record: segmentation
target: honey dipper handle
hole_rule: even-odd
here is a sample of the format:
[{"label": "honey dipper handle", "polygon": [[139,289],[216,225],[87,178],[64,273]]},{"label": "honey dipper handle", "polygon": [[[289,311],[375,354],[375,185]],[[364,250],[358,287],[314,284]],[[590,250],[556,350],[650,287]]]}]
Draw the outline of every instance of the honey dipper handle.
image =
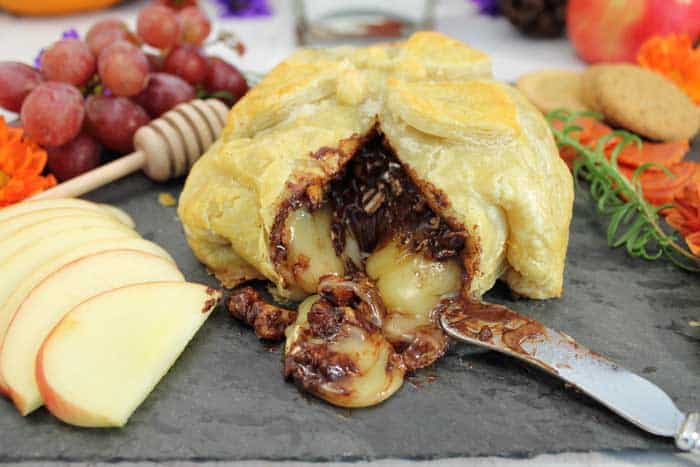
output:
[{"label": "honey dipper handle", "polygon": [[64,182],[48,190],[41,192],[30,199],[47,199],[77,197],[123,177],[142,168],[146,161],[146,157],[144,153],[140,151],[136,151],[95,169]]}]

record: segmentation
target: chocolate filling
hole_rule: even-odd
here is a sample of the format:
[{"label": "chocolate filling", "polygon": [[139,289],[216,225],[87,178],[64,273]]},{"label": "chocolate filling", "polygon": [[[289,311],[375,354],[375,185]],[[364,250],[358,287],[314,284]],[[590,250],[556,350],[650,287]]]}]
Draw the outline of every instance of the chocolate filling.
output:
[{"label": "chocolate filling", "polygon": [[460,255],[465,245],[464,233],[453,231],[445,221],[432,210],[381,135],[377,134],[361,147],[350,161],[341,175],[331,183],[328,197],[334,212],[332,227],[334,246],[337,254],[341,255],[345,245],[345,226],[352,232],[362,252],[369,253],[396,234],[404,245],[412,251],[422,253],[431,259],[443,260]]},{"label": "chocolate filling", "polygon": [[284,330],[297,319],[297,311],[283,308],[267,303],[257,291],[251,287],[243,287],[230,295],[226,301],[226,305],[231,315],[235,318],[245,323],[254,329],[257,336],[263,339],[272,340],[280,340],[284,339]]},{"label": "chocolate filling", "polygon": [[[331,233],[335,254],[347,264],[346,277],[331,275],[322,278],[318,287],[321,298],[312,305],[307,316],[308,328],[303,330],[285,357],[284,374],[303,388],[317,394],[324,390],[342,394],[348,391],[350,378],[358,374],[358,370],[350,356],[331,351],[329,345],[355,327],[370,335],[381,332],[387,311],[378,290],[365,274],[363,264],[355,264],[344,256],[348,231],[353,235],[364,258],[392,239],[397,239],[403,247],[434,261],[443,261],[462,256],[466,242],[465,232],[453,230],[443,218],[434,211],[380,133],[376,132],[363,138],[364,142],[337,176],[322,190],[318,181],[290,186],[291,197],[278,214],[271,236],[272,244],[271,257],[277,265],[287,260],[288,240],[284,233],[284,220],[291,210],[301,208],[311,211],[322,206],[330,206],[332,212]],[[397,353],[390,355],[387,371],[399,365],[409,371],[429,365],[443,355],[448,345],[448,338],[436,321],[437,313],[432,313],[432,324],[419,326],[412,341],[392,342]],[[261,298],[247,291],[232,297],[228,303],[233,315],[252,326],[260,337],[281,339],[285,328],[294,316],[289,310],[274,311],[270,305],[258,303]],[[309,260],[286,266],[290,268],[308,267]],[[445,207],[446,201],[436,193],[436,202]]]},{"label": "chocolate filling", "polygon": [[360,373],[351,357],[343,353],[333,352],[327,344],[316,344],[311,341],[315,335],[313,329],[304,329],[300,338],[300,342],[285,356],[284,365],[284,378],[292,380],[303,389],[315,394],[319,394],[323,391],[330,391],[336,394],[347,395],[351,393],[347,379]]},{"label": "chocolate filling", "polygon": [[463,334],[482,341],[498,345],[498,340],[511,351],[530,355],[521,347],[525,341],[543,337],[546,333],[544,326],[538,322],[504,306],[495,304],[471,302],[460,298],[444,299],[439,306],[441,313],[453,329],[457,330]]},{"label": "chocolate filling", "polygon": [[[351,355],[331,351],[330,345],[339,338],[346,337],[354,328],[367,336],[381,332],[380,327],[385,314],[385,307],[373,286],[366,278],[358,277],[356,281],[333,275],[323,277],[319,289],[322,297],[312,304],[307,316],[309,328],[301,331],[301,335],[294,342],[284,360],[284,375],[303,388],[313,393],[323,390],[338,394],[349,395],[351,391],[351,377],[360,375]],[[401,364],[394,358],[389,360],[392,365]]]}]

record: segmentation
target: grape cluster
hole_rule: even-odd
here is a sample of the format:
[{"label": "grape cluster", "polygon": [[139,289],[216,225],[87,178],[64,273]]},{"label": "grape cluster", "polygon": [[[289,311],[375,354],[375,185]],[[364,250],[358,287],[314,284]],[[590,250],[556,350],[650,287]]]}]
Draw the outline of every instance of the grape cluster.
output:
[{"label": "grape cluster", "polygon": [[232,105],[249,89],[245,79],[235,67],[220,58],[205,55],[203,46],[212,29],[210,21],[194,0],[181,1],[155,0],[139,12],[135,33],[120,19],[108,19],[95,23],[88,31],[84,39],[66,38],[59,40],[43,51],[38,68],[15,62],[0,62],[0,107],[20,114],[20,123],[28,137],[47,149],[49,169],[62,181],[90,170],[99,165],[103,148],[115,153],[125,154],[133,150],[133,136],[137,129],[175,106],[198,96],[215,96]]}]

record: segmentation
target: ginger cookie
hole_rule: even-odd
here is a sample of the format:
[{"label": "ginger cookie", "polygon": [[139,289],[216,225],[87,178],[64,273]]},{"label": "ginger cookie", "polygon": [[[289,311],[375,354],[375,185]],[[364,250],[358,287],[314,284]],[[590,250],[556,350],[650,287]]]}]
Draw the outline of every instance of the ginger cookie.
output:
[{"label": "ginger cookie", "polygon": [[517,81],[516,86],[541,112],[546,113],[556,109],[565,109],[575,111],[588,110],[588,107],[584,104],[581,93],[581,73],[576,71],[568,70],[551,69],[532,72],[524,75]]},{"label": "ginger cookie", "polygon": [[634,65],[626,64],[605,64],[590,66],[582,75],[581,91],[582,99],[589,108],[603,114],[606,120],[615,126],[619,126],[652,140],[666,141],[691,139],[697,132],[700,125],[700,112],[693,102],[682,89],[661,75]]}]

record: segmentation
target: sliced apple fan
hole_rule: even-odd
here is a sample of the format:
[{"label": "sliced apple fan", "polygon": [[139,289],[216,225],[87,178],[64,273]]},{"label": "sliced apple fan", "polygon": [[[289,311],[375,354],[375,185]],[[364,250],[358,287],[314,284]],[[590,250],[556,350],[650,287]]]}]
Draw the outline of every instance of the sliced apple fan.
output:
[{"label": "sliced apple fan", "polygon": [[171,257],[160,246],[139,237],[129,216],[119,209],[74,199],[23,202],[0,211],[0,340],[0,391],[10,397],[21,414],[25,415],[45,404],[52,413],[67,423],[83,426],[122,426],[171,366],[218,302],[219,292],[202,285],[187,283]]}]

